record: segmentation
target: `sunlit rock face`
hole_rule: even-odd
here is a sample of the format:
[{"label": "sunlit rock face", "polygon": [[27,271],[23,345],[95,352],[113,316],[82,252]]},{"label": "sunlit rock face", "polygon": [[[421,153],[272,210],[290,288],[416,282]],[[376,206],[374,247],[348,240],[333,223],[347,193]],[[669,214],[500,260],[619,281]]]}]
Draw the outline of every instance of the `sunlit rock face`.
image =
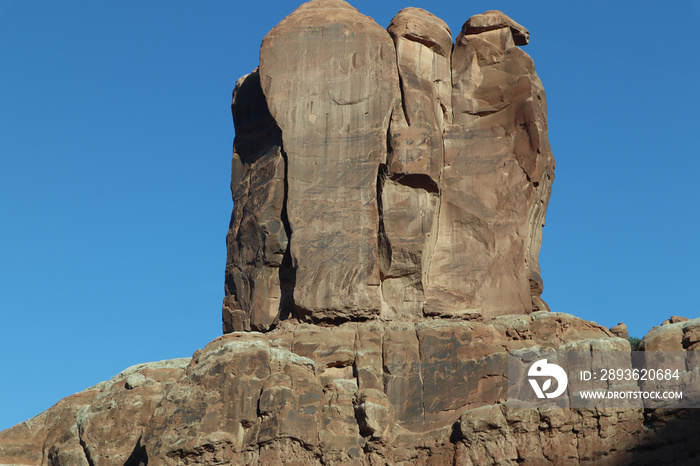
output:
[{"label": "sunlit rock face", "polygon": [[[296,464],[313,465],[439,464],[460,465],[576,464],[597,465],[642,464],[697,464],[700,453],[695,434],[700,423],[698,410],[623,408],[574,409],[513,403],[507,399],[508,351],[545,348],[559,351],[630,352],[629,341],[615,337],[603,326],[562,313],[540,311],[527,315],[498,316],[487,323],[439,319],[416,322],[348,322],[334,327],[286,321],[270,332],[235,332],[219,337],[190,358],[138,365],[103,383],[61,401],[43,414],[0,433],[0,464],[43,465],[87,465]],[[669,324],[649,333],[643,340],[642,350],[694,351],[698,347],[700,319]]]},{"label": "sunlit rock face", "polygon": [[260,67],[237,84],[232,107],[236,131],[232,184],[234,207],[227,243],[226,295],[223,308],[224,331],[247,330],[267,331],[287,319],[329,324],[372,319],[413,322],[435,317],[486,320],[498,315],[523,314],[548,308],[540,298],[542,288],[538,262],[542,228],[553,179],[554,161],[548,142],[544,91],[530,57],[517,46],[527,44],[529,32],[501,12],[490,11],[468,19],[454,44],[447,24],[423,9],[407,8],[399,12],[386,30],[342,0],[317,0],[302,5],[266,35],[260,51]]},{"label": "sunlit rock face", "polygon": [[[213,464],[390,465],[700,464],[700,409],[616,408],[577,409],[534,406],[508,397],[508,352],[566,351],[631,353],[624,323],[610,329],[568,314],[551,312],[540,298],[542,287],[537,258],[555,164],[547,140],[544,91],[529,57],[518,47],[528,43],[529,32],[501,12],[491,11],[469,18],[454,42],[447,24],[424,10],[409,7],[399,12],[386,30],[341,0],[317,0],[304,4],[272,30],[262,43],[260,67],[236,82],[232,106],[235,129],[232,186],[234,205],[227,241],[226,292],[223,309],[224,333],[189,358],[137,365],[100,384],[60,401],[53,408],[0,434],[0,464],[128,466]],[[673,316],[636,345],[640,351],[700,351],[700,321]]]}]

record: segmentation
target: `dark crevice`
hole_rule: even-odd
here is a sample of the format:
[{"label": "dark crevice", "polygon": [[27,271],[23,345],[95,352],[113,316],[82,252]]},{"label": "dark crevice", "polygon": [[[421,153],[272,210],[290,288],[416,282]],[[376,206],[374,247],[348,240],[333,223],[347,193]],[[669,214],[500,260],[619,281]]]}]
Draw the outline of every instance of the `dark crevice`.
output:
[{"label": "dark crevice", "polygon": [[382,366],[382,385],[384,393],[387,393],[388,389],[388,383],[389,377],[391,373],[386,363],[385,358],[385,335],[386,334],[382,333],[381,338],[381,342],[380,346]]},{"label": "dark crevice", "polygon": [[491,110],[484,110],[473,112],[464,112],[474,116],[483,117],[495,114],[503,110],[504,109],[493,109]]},{"label": "dark crevice", "polygon": [[384,164],[379,164],[376,186],[377,193],[376,191],[378,214],[379,221],[378,230],[378,250],[380,269],[380,281],[384,280],[384,273],[390,269],[392,252],[391,249],[391,245],[385,231],[382,195],[385,181],[388,175],[388,167]]},{"label": "dark crevice", "polygon": [[299,308],[297,311],[299,321],[310,323],[322,327],[337,327],[350,322],[366,322],[372,320],[373,317],[357,315],[347,315],[343,316],[337,315],[332,317],[315,315],[307,310]]},{"label": "dark crevice", "polygon": [[399,71],[399,86],[400,92],[401,106],[407,126],[411,126],[411,123],[408,114],[406,106],[405,98],[404,85],[404,79]]},{"label": "dark crevice", "polygon": [[441,101],[440,105],[441,111],[442,109],[443,117],[444,121],[447,122],[451,116],[451,112],[448,112],[448,110],[446,106]]},{"label": "dark crevice", "polygon": [[135,446],[132,452],[127,460],[124,464],[124,466],[144,466],[148,465],[148,456],[145,447],[141,444],[142,438],[140,437]]},{"label": "dark crevice", "polygon": [[283,205],[281,213],[281,218],[287,239],[287,246],[284,253],[282,262],[278,273],[281,295],[280,301],[279,316],[279,320],[287,320],[293,318],[298,318],[294,296],[294,291],[296,284],[296,266],[291,255],[290,247],[292,240],[292,231],[287,211],[289,187],[288,184],[288,158],[286,153],[282,148],[281,152],[284,164],[284,182]]},{"label": "dark crevice", "polygon": [[392,174],[391,179],[396,182],[407,187],[418,189],[422,189],[430,193],[439,194],[439,189],[437,184],[428,174]]},{"label": "dark crevice", "polygon": [[[59,454],[58,450],[55,445],[52,445],[49,450],[47,456],[49,466],[60,466],[60,464],[58,458],[58,454]],[[46,444],[44,444],[44,452],[45,450]]]},{"label": "dark crevice", "polygon": [[261,87],[260,78],[257,70],[248,75],[243,81],[239,88],[235,90],[235,98],[232,104],[232,114],[235,134],[234,139],[234,149],[243,164],[248,165],[252,164],[269,152],[272,147],[281,143],[281,131],[268,109],[267,102]]},{"label": "dark crevice", "polygon": [[389,123],[387,127],[386,138],[386,157],[384,163],[388,164],[391,157],[391,153],[393,152],[393,149],[391,141],[392,140],[391,133],[392,126],[391,122],[395,109],[393,109],[389,118]]},{"label": "dark crevice", "polygon": [[461,426],[459,420],[452,425],[452,428],[449,441],[454,444],[459,442],[464,439],[464,437],[461,430]]},{"label": "dark crevice", "polygon": [[90,453],[84,440],[80,438],[80,442],[79,442],[85,456],[87,462],[89,466],[94,466],[95,463],[91,457]]}]

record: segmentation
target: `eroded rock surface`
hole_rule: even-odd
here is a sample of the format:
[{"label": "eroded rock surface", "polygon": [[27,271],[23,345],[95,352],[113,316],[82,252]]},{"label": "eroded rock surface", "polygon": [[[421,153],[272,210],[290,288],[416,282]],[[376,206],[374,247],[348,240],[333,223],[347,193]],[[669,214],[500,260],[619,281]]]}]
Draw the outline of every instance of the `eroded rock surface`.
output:
[{"label": "eroded rock surface", "polygon": [[167,388],[182,376],[190,358],[186,358],[139,364],[129,368],[109,380],[64,399],[43,413],[0,433],[0,464],[17,465],[113,465],[136,464],[128,462],[132,455],[141,453],[137,446],[147,424]]},{"label": "eroded rock surface", "polygon": [[629,339],[629,335],[626,324],[622,322],[621,322],[617,324],[619,325],[614,326],[609,329],[612,334],[620,338],[627,339]]},{"label": "eroded rock surface", "polygon": [[241,79],[232,105],[236,134],[233,177],[234,209],[229,235],[224,314],[224,330],[268,330],[287,318],[326,324],[373,319],[414,322],[433,316],[478,320],[548,309],[540,297],[542,286],[538,262],[542,230],[555,164],[548,143],[544,92],[531,60],[518,46],[527,44],[529,32],[501,12],[490,11],[468,19],[454,45],[448,25],[423,9],[409,8],[400,11],[385,30],[342,0],[315,0],[304,4],[269,32],[262,44],[259,71]]},{"label": "eroded rock surface", "polygon": [[[133,368],[105,383],[66,399],[38,417],[0,433],[0,464],[120,465],[127,464],[282,464],[293,460],[294,464],[503,464],[657,464],[662,461],[685,464],[700,457],[700,448],[687,433],[700,425],[696,410],[589,409],[533,408],[507,401],[506,384],[507,370],[506,351],[532,348],[591,351],[630,350],[628,341],[613,337],[606,328],[563,313],[537,312],[527,316],[501,316],[488,323],[447,321],[346,323],[337,327],[285,323],[269,333],[237,332],[217,338],[190,359]],[[664,344],[692,351],[700,319],[664,326]],[[652,342],[654,331],[645,340]]]},{"label": "eroded rock surface", "polygon": [[363,319],[377,315],[381,308],[380,280],[377,237],[379,226],[377,195],[377,176],[380,164],[386,162],[386,135],[392,110],[399,95],[395,48],[387,31],[342,0],[316,0],[303,5],[277,25],[264,39],[261,50],[260,74],[262,86],[270,112],[282,130],[283,149],[286,153],[288,190],[286,209],[291,230],[290,257],[297,276],[293,293],[296,314],[314,320]]},{"label": "eroded rock surface", "polygon": [[[288,253],[290,235],[286,219],[286,168],[281,149],[282,144],[281,131],[267,109],[266,101],[261,88],[258,70],[238,80],[233,95],[232,110],[236,132],[232,168],[232,188],[234,208],[227,238],[227,257],[225,287],[226,293],[223,308],[223,321],[224,331],[232,331],[237,328],[267,329],[278,319],[280,310],[290,298],[290,288],[293,284],[293,271]],[[255,312],[244,312],[243,309],[255,309]]]},{"label": "eroded rock surface", "polygon": [[[623,324],[610,330],[567,314],[549,312],[543,300],[538,256],[555,163],[548,143],[544,92],[531,60],[518,46],[528,44],[529,31],[500,12],[490,11],[468,19],[454,44],[447,24],[417,7],[400,11],[386,30],[341,0],[315,0],[301,6],[268,34],[262,44],[260,68],[238,80],[231,105],[235,127],[232,185],[234,207],[227,239],[226,292],[223,309],[224,333],[190,358],[135,366],[106,382],[67,398],[39,416],[0,433],[0,464],[44,465],[331,464],[381,465],[586,464],[698,464],[700,448],[692,435],[700,425],[698,410],[533,408],[507,400],[507,352],[526,349],[594,352],[631,351]],[[638,347],[645,351],[694,351],[700,349],[700,321],[673,317],[644,338]]]},{"label": "eroded rock surface", "polygon": [[475,312],[485,317],[506,314],[520,314],[547,307],[539,297],[542,287],[538,262],[542,228],[553,177],[554,162],[548,142],[544,91],[529,56],[515,45],[513,30],[521,30],[519,37],[527,34],[502,14],[498,14],[499,21],[486,21],[487,27],[474,27],[474,23],[483,25],[484,21],[468,20],[457,38],[452,55],[452,123],[444,132],[445,161],[442,175],[439,216],[434,249],[428,271],[425,307],[435,314]]}]

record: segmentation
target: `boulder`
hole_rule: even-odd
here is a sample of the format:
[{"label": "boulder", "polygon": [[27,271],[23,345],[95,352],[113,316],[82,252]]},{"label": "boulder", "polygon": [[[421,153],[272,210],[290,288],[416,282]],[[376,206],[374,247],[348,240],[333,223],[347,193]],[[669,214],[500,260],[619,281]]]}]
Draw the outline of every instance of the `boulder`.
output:
[{"label": "boulder", "polygon": [[614,326],[609,329],[612,334],[620,338],[629,339],[629,335],[628,333],[627,326],[623,323],[621,322],[617,324],[619,325]]}]

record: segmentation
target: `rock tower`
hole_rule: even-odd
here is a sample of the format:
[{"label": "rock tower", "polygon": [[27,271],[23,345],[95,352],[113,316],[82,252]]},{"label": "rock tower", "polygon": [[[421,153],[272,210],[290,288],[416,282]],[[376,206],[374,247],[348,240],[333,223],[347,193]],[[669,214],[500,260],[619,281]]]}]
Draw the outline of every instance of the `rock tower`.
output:
[{"label": "rock tower", "polygon": [[528,43],[529,31],[498,11],[491,11],[469,18],[453,45],[451,31],[443,21],[422,9],[408,8],[399,12],[386,30],[342,0],[314,0],[299,7],[264,37],[258,69],[237,81],[232,106],[235,129],[232,186],[234,209],[227,239],[226,294],[223,307],[224,331],[269,330],[286,319],[328,324],[375,319],[387,321],[416,321],[437,317],[484,320],[500,315],[525,314],[548,308],[540,297],[542,289],[538,260],[545,214],[554,174],[554,161],[548,142],[544,90],[529,56],[518,47]]},{"label": "rock tower", "polygon": [[[223,465],[393,465],[700,464],[700,411],[637,403],[628,409],[600,404],[585,408],[564,405],[536,405],[509,396],[509,354],[550,351],[632,358],[624,324],[611,329],[562,313],[550,312],[540,297],[542,286],[538,264],[542,228],[553,179],[554,162],[547,140],[545,96],[531,59],[520,49],[529,39],[528,31],[502,13],[491,11],[469,18],[454,42],[447,24],[424,10],[409,7],[399,12],[386,30],[341,0],[315,0],[301,6],[265,36],[258,69],[236,82],[232,106],[235,131],[232,185],[234,208],[227,239],[226,294],[223,307],[224,333],[189,358],[134,365],[107,381],[64,399],[42,414],[0,433],[0,464],[68,466]],[[674,351],[697,363],[691,352],[700,350],[700,321],[675,317],[653,330],[636,346],[639,351]],[[688,372],[697,383],[700,367]],[[645,387],[632,382],[625,389]]]}]

